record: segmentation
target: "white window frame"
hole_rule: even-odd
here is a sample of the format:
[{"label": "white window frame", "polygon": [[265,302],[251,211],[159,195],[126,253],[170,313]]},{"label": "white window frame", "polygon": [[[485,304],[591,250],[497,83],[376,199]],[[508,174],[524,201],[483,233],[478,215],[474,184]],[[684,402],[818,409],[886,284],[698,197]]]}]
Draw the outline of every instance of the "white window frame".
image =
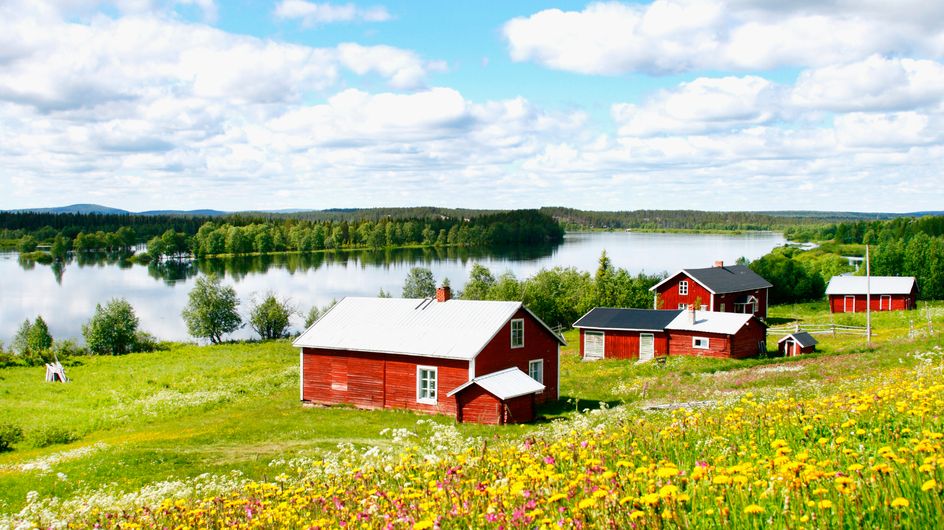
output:
[{"label": "white window frame", "polygon": [[[856,312],[856,299],[855,295],[845,295],[843,299],[843,312]],[[848,307],[848,303],[851,299],[851,311]]]},{"label": "white window frame", "polygon": [[678,305],[678,309],[680,310],[684,310],[688,309],[688,304],[683,303],[679,303]]},{"label": "white window frame", "polygon": [[[542,384],[544,384],[544,359],[535,359],[529,361],[528,368],[528,373],[529,377]],[[540,377],[534,377],[535,370]]]},{"label": "white window frame", "polygon": [[689,294],[689,283],[687,280],[683,280],[679,282],[678,289],[678,293],[680,296]]},{"label": "white window frame", "polygon": [[[512,319],[510,323],[510,347],[514,349],[515,348],[523,348],[525,345],[524,320],[523,317],[519,319]],[[516,344],[515,337],[515,328],[516,324],[520,324],[520,343]]]},{"label": "white window frame", "polygon": [[[710,348],[710,340],[708,337],[704,337],[692,336],[692,349],[701,349],[706,350]],[[704,342],[704,345],[699,345],[700,340]]]},{"label": "white window frame", "polygon": [[[416,399],[418,403],[433,405],[438,404],[438,367],[418,365],[416,373]],[[432,392],[432,397],[421,395],[421,385],[423,372],[432,372],[433,375],[432,380],[433,385]]]}]

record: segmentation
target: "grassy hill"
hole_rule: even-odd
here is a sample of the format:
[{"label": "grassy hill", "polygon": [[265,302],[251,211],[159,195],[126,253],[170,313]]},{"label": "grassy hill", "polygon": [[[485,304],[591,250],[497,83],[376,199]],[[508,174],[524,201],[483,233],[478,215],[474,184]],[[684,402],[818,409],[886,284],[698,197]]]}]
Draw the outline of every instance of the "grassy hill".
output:
[{"label": "grassy hill", "polygon": [[[821,336],[820,353],[793,359],[726,360],[672,357],[665,365],[606,360],[586,364],[577,360],[574,331],[562,361],[562,402],[543,411],[549,421],[522,427],[455,426],[451,418],[406,412],[304,407],[298,403],[297,351],[285,342],[198,347],[182,345],[165,352],[86,358],[66,371],[75,381],[65,385],[41,384],[42,369],[0,369],[0,412],[25,430],[28,438],[0,457],[0,511],[9,517],[49,524],[68,516],[84,525],[219,526],[222,520],[205,519],[211,511],[235,521],[265,510],[271,527],[291,527],[386,514],[399,528],[443,518],[454,526],[541,526],[542,521],[624,526],[632,522],[683,527],[755,526],[768,521],[775,527],[929,526],[940,512],[942,420],[933,408],[944,402],[944,385],[939,384],[944,313],[932,312],[937,335],[905,338],[922,312],[876,314],[876,349],[865,350],[861,336]],[[776,307],[771,316],[784,322],[798,316],[805,322],[830,320],[824,304]],[[167,498],[173,508],[159,517],[121,510],[136,506],[160,507]],[[909,506],[891,506],[900,496]],[[68,443],[36,447],[58,439]]]}]

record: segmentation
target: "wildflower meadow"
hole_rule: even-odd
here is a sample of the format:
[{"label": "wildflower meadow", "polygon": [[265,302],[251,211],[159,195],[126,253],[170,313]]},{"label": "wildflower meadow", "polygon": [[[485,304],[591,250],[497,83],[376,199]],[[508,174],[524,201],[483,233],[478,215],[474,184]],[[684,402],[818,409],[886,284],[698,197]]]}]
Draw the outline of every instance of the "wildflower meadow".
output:
[{"label": "wildflower meadow", "polygon": [[[823,386],[807,386],[800,395],[786,391],[758,397],[748,392],[709,407],[642,412],[638,407],[603,407],[508,438],[494,439],[462,435],[452,426],[421,419],[415,429],[398,429],[384,434],[399,441],[388,449],[342,446],[320,458],[298,458],[271,462],[272,478],[266,481],[228,480],[226,488],[184,488],[185,494],[120,503],[82,502],[68,506],[67,527],[80,528],[572,528],[930,528],[940,523],[944,482],[944,429],[940,414],[944,400],[944,357],[938,347],[905,365],[864,376],[851,375]],[[9,523],[14,526],[50,525],[50,506],[39,503],[28,506]]]}]

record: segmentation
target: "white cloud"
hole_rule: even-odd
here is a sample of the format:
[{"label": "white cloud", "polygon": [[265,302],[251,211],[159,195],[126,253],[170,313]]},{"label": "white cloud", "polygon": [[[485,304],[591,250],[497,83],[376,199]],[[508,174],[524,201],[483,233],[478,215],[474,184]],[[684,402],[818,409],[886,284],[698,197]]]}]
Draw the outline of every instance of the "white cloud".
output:
[{"label": "white cloud", "polygon": [[[338,46],[339,59],[344,66],[360,75],[375,73],[389,80],[390,85],[397,88],[415,88],[423,84],[429,66],[424,63],[416,53],[410,51],[383,45],[369,46],[364,46],[352,43],[343,43]],[[433,69],[442,69],[438,63],[433,65]]]},{"label": "white cloud", "polygon": [[944,65],[936,61],[901,58],[887,58],[874,55],[862,61],[808,70],[801,73],[792,92],[791,100],[794,105],[805,108],[835,111],[875,110],[898,110],[924,107],[940,103],[944,97]]},{"label": "white cloud", "polygon": [[[554,69],[587,74],[614,74],[641,72],[657,74],[705,69],[740,70],[816,66],[859,60],[874,54],[925,53],[940,57],[944,52],[944,27],[932,25],[897,5],[892,9],[880,9],[869,3],[864,7],[794,3],[738,2],[730,4],[716,0],[656,0],[650,4],[593,3],[581,11],[546,10],[508,21],[502,29],[513,60],[532,61]],[[935,7],[919,7],[919,13],[941,11]]]},{"label": "white cloud", "polygon": [[643,106],[621,102],[612,106],[613,119],[620,125],[619,133],[623,135],[642,136],[666,133],[693,133],[727,129],[769,122],[780,112],[779,103],[781,91],[774,83],[756,76],[745,77],[699,78],[682,84],[675,90],[663,90],[654,95]]},{"label": "white cloud", "polygon": [[386,7],[378,6],[367,8],[361,8],[351,3],[345,4],[318,3],[301,0],[284,0],[277,5],[274,13],[277,18],[284,19],[300,19],[305,26],[312,26],[329,23],[358,21],[371,22],[383,22],[392,18]]}]

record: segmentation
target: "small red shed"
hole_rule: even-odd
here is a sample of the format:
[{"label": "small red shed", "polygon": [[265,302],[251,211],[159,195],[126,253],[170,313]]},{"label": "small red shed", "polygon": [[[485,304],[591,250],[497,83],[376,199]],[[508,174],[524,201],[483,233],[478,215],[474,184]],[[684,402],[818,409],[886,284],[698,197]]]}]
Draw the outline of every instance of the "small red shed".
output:
[{"label": "small red shed", "polygon": [[[364,408],[404,408],[424,412],[457,415],[461,409],[448,393],[479,378],[514,368],[542,389],[527,399],[518,399],[528,387],[520,377],[502,380],[518,388],[511,397],[503,394],[513,422],[523,415],[519,410],[529,398],[536,403],[558,399],[559,377],[559,348],[565,341],[519,302],[451,300],[447,290],[441,288],[436,299],[414,299],[350,297],[342,299],[293,342],[300,350],[300,399],[304,402],[327,404],[349,404]],[[472,389],[459,396],[471,403]],[[477,382],[473,388],[485,388]]]},{"label": "small red shed", "polygon": [[456,397],[457,421],[490,424],[526,423],[532,421],[536,414],[536,396],[545,390],[545,386],[539,383],[517,368],[513,367],[501,371],[474,378],[448,393],[447,397]]},{"label": "small red shed", "polygon": [[807,332],[796,332],[781,338],[778,342],[778,349],[781,354],[788,357],[815,352],[816,348],[817,340]]},{"label": "small red shed", "polygon": [[870,297],[871,311],[910,310],[915,309],[918,293],[917,283],[915,277],[873,276],[869,277],[861,276],[833,276],[827,286],[826,293],[832,313],[855,312],[866,312],[867,301]]}]

